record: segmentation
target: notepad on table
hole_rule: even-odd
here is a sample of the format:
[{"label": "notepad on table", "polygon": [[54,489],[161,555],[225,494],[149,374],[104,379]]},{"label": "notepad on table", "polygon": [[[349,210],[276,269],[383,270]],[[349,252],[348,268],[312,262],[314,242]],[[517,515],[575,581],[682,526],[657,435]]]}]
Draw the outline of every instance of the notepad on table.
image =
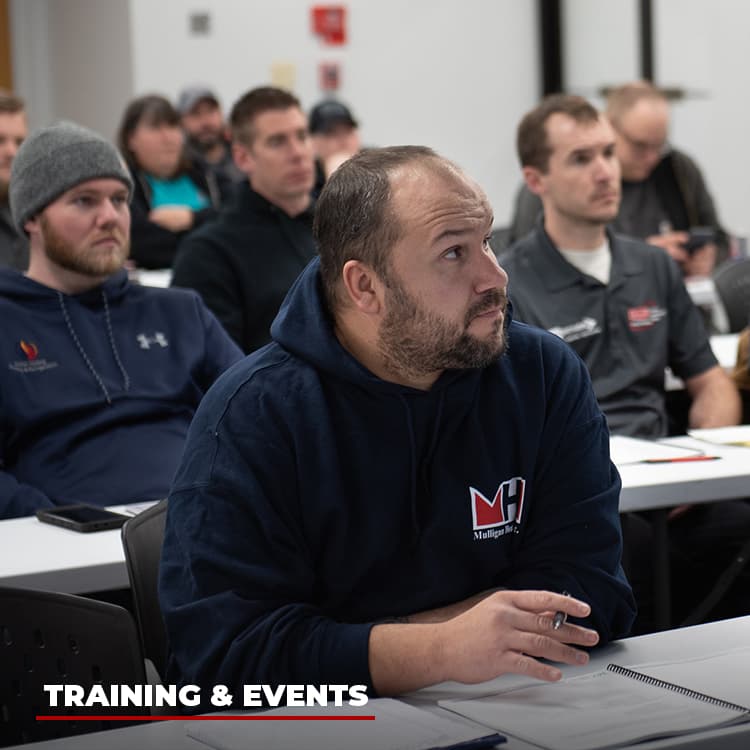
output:
[{"label": "notepad on table", "polygon": [[360,707],[277,709],[255,715],[321,715],[325,716],[374,715],[376,720],[362,721],[235,721],[186,722],[186,731],[189,736],[216,750],[245,750],[256,747],[265,750],[288,750],[292,748],[307,748],[311,750],[447,750],[475,750],[492,747],[505,742],[505,737],[448,714],[436,714],[393,699],[372,699],[364,707]]},{"label": "notepad on table", "polygon": [[723,445],[746,447],[750,447],[750,425],[737,425],[717,428],[692,429],[687,432],[690,436],[705,442]]},{"label": "notepad on table", "polygon": [[750,709],[730,702],[622,667],[611,664],[605,670],[552,683],[546,683],[510,690],[481,698],[468,700],[440,700],[439,705],[471,719],[542,747],[557,750],[588,750],[634,744],[649,739],[673,736],[750,721]]}]

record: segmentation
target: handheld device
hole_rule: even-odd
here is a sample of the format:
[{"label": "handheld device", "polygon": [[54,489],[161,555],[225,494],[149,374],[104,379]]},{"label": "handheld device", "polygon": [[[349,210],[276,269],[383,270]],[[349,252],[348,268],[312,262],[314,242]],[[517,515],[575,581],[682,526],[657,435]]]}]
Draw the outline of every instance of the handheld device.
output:
[{"label": "handheld device", "polygon": [[687,241],[683,246],[686,251],[691,254],[708,243],[715,242],[716,238],[716,233],[714,229],[710,227],[694,227],[689,230],[689,236]]},{"label": "handheld device", "polygon": [[60,507],[37,510],[35,515],[41,521],[80,532],[90,532],[120,528],[130,516],[110,511],[101,507],[85,504],[76,504]]}]

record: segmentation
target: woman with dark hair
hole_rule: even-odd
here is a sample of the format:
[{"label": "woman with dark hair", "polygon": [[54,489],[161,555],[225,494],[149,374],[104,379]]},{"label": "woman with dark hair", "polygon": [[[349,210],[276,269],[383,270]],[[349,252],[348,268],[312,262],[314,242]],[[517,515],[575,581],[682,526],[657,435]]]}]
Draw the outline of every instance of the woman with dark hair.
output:
[{"label": "woman with dark hair", "polygon": [[184,155],[183,136],[178,113],[166,98],[156,95],[148,95],[133,100],[126,108],[118,132],[118,145],[132,173],[135,186],[132,203],[131,256],[137,266],[145,268],[164,268],[172,265],[180,240],[190,231],[214,216],[220,201],[220,194],[214,178],[194,168]]}]

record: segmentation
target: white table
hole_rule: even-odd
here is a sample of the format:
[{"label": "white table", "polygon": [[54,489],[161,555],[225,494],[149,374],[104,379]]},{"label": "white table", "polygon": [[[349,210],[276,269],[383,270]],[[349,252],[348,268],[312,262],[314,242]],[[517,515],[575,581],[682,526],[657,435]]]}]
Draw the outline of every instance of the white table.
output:
[{"label": "white table", "polygon": [[[0,521],[0,585],[34,588],[80,594],[126,587],[128,580],[119,530],[83,534],[40,522],[34,517]],[[699,446],[709,453],[722,456],[721,460],[681,464],[632,465],[619,467],[623,485],[619,507],[622,512],[655,510],[690,502],[705,502],[750,496],[750,449],[706,444],[686,436],[667,441],[678,445]],[[122,510],[126,506],[119,506],[113,510]]]},{"label": "white table", "polygon": [[[568,677],[600,670],[611,662],[630,667],[649,662],[659,662],[710,655],[737,648],[750,646],[750,617],[740,618],[618,641],[593,652],[590,663],[585,667],[562,667],[563,674]],[[205,750],[206,746],[187,737],[185,730],[188,722],[179,720],[149,724],[22,746],[17,749],[32,747],[42,750],[129,750],[134,747],[144,750],[168,748],[172,750]],[[684,750],[746,750],[750,745],[750,723],[721,730],[713,730],[685,736],[639,744],[636,750],[664,750],[668,748]],[[435,702],[445,698],[466,698],[490,694],[511,686],[526,684],[525,678],[513,675],[506,676],[475,686],[446,683],[405,696],[406,701],[421,708],[439,712]],[[498,746],[498,750],[534,750],[535,746],[510,736],[506,744]],[[309,730],[310,742],[306,747],[310,750],[321,750],[315,742],[315,723],[311,721]],[[247,725],[247,747],[252,747],[252,724]],[[701,690],[700,679],[687,687]],[[327,750],[346,750],[342,747],[328,746]],[[285,726],[283,722],[277,725],[281,734]]]},{"label": "white table", "polygon": [[711,502],[750,496],[750,448],[717,445],[686,437],[672,437],[660,442],[703,451],[708,455],[721,456],[719,460],[676,463],[618,465],[623,485],[620,500],[620,512],[651,510],[669,507],[685,503]]},{"label": "white table", "polygon": [[655,551],[654,561],[655,619],[658,627],[671,627],[669,540],[667,517],[668,508],[682,504],[715,502],[750,497],[750,448],[717,445],[687,437],[672,437],[660,442],[702,451],[707,455],[721,456],[718,460],[674,463],[618,465],[622,483],[619,508],[621,512],[643,511],[650,512],[653,523]]},{"label": "white table", "polygon": [[[82,533],[41,522],[34,516],[0,521],[0,585],[82,594],[128,587],[129,583],[119,529],[87,533]],[[113,506],[112,510],[130,514],[151,504],[146,503],[133,506]]]}]

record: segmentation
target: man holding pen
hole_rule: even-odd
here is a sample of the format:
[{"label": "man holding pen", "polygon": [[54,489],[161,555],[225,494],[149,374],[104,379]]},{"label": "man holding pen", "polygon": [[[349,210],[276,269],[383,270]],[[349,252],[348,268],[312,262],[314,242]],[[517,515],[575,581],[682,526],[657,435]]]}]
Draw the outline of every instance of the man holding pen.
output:
[{"label": "man holding pen", "polygon": [[[514,322],[506,300],[507,278],[488,243],[493,217],[484,192],[455,165],[422,146],[363,151],[341,166],[326,183],[317,206],[315,231],[320,253],[294,284],[272,328],[273,344],[247,358],[206,397],[196,418],[170,498],[159,591],[171,650],[168,680],[204,685],[252,682],[366,684],[372,697],[398,694],[446,680],[478,682],[512,671],[551,681],[561,676],[553,662],[585,664],[587,648],[627,634],[634,615],[633,598],[620,566],[619,477],[609,458],[608,432],[581,361],[556,337]],[[570,619],[555,630],[553,613],[561,611]]]}]

